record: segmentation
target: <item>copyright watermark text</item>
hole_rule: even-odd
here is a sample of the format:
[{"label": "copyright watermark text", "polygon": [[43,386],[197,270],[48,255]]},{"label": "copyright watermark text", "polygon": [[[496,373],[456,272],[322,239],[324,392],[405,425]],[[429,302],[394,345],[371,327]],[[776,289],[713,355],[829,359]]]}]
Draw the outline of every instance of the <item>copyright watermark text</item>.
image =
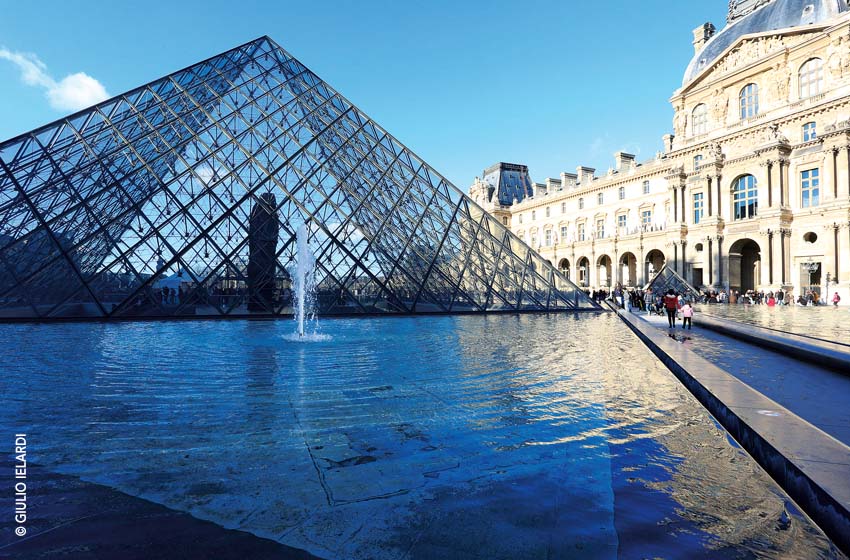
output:
[{"label": "copyright watermark text", "polygon": [[27,445],[26,434],[15,434],[14,446],[15,452],[14,475],[14,488],[15,508],[14,512],[15,530],[15,534],[20,537],[26,535],[27,530],[25,525],[27,520],[27,465],[26,461],[27,449]]}]

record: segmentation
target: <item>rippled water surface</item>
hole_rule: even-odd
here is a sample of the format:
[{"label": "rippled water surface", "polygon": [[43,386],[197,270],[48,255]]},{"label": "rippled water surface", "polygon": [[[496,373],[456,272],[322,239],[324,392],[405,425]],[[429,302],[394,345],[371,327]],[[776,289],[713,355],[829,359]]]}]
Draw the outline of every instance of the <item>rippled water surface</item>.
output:
[{"label": "rippled water surface", "polygon": [[738,304],[705,304],[698,306],[697,311],[709,315],[751,324],[763,327],[850,345],[850,309],[846,306],[777,306]]},{"label": "rippled water surface", "polygon": [[[837,555],[817,528],[798,514],[786,497],[659,362],[612,314],[554,315],[436,317],[324,321],[323,330],[331,339],[307,344],[290,341],[291,322],[182,322],[0,326],[5,361],[0,386],[7,398],[1,414],[4,433],[29,433],[30,461],[210,520],[229,528],[238,528],[331,558],[822,558]],[[784,507],[793,515],[790,527],[779,523]]]}]

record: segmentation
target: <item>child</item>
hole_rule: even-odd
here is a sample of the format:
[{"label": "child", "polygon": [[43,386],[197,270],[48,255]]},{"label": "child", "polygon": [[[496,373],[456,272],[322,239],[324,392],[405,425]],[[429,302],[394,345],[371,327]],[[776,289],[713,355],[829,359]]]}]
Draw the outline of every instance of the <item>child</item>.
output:
[{"label": "child", "polygon": [[686,324],[689,331],[691,330],[692,318],[694,310],[690,303],[686,301],[683,305],[681,309],[683,318],[683,323],[682,328],[684,329]]}]

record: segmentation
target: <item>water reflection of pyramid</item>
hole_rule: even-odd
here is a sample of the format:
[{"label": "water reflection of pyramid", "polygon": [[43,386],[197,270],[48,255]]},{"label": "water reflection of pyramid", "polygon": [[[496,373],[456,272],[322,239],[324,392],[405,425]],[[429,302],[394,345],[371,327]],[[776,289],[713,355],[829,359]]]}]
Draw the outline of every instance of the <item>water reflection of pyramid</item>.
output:
[{"label": "water reflection of pyramid", "polygon": [[263,37],[0,145],[0,317],[157,316],[277,314],[290,312],[289,284],[297,226],[309,221],[317,263],[319,313],[442,312],[575,309],[595,307],[575,286],[462,193],[271,40]]}]

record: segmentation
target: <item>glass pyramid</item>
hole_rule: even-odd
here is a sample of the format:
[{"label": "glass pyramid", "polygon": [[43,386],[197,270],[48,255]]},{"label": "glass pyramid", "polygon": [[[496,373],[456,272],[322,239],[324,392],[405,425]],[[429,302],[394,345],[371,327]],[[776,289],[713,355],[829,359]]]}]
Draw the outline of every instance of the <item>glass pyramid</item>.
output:
[{"label": "glass pyramid", "polygon": [[694,288],[680,275],[672,268],[665,264],[658,272],[652,280],[645,286],[644,291],[650,291],[657,294],[665,294],[669,289],[673,289],[677,294],[681,294],[687,300],[693,302],[700,300],[700,293]]},{"label": "glass pyramid", "polygon": [[597,308],[575,285],[403,145],[266,36],[36,130],[0,144],[0,318],[230,316],[291,314],[291,287],[297,228],[306,222],[317,263],[317,301],[319,314],[509,311]]}]

